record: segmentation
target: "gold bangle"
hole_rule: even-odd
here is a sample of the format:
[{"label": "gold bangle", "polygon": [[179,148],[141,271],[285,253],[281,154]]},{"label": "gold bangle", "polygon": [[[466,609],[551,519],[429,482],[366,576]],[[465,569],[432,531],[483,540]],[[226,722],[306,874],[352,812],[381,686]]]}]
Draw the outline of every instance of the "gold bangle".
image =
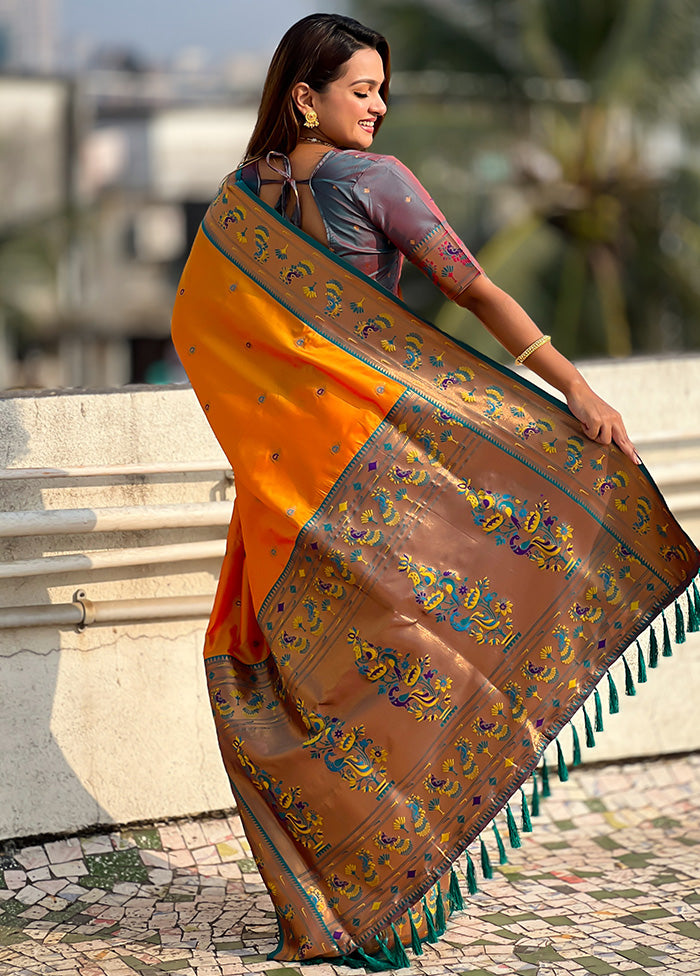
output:
[{"label": "gold bangle", "polygon": [[552,340],[550,335],[542,335],[525,349],[519,356],[515,358],[515,365],[522,365],[529,356],[538,349]]}]

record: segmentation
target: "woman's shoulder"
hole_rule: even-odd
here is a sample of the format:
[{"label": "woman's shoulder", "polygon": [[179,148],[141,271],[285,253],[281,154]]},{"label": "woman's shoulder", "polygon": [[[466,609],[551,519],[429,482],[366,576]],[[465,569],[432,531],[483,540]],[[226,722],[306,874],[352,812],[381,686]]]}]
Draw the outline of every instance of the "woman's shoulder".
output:
[{"label": "woman's shoulder", "polygon": [[409,170],[394,156],[363,151],[347,149],[329,153],[322,163],[324,178],[332,173],[344,174],[345,176],[358,178],[365,174],[378,175],[385,173],[410,174]]}]

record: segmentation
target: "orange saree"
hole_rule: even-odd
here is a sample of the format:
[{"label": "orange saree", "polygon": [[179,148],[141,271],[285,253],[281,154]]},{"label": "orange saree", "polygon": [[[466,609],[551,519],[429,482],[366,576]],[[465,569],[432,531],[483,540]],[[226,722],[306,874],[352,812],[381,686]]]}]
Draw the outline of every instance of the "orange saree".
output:
[{"label": "orange saree", "polygon": [[[275,214],[234,176],[226,182],[205,217],[180,283],[173,316],[173,339],[202,406],[234,469],[237,501],[205,648],[207,675],[221,751],[254,856],[277,911],[281,939],[273,957],[284,961],[323,957],[383,970],[407,964],[403,946],[437,937],[462,898],[450,865],[481,832],[487,849],[500,816],[517,844],[517,825],[507,802],[532,777],[543,751],[588,699],[597,685],[611,664],[676,599],[678,639],[685,625],[698,628],[698,551],[676,523],[650,477],[616,450],[586,440],[566,408],[507,370],[446,338],[386,292]],[[656,664],[656,635],[652,628],[649,665]],[[526,795],[518,793],[527,829]]]}]

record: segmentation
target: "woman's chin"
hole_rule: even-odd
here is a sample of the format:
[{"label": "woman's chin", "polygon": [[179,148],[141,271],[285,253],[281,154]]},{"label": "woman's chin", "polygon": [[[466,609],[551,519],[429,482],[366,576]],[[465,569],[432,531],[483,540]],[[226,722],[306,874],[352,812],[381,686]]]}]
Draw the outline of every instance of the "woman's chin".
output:
[{"label": "woman's chin", "polygon": [[361,130],[361,132],[357,138],[357,146],[352,148],[367,149],[372,145],[374,138],[374,133],[369,131]]}]

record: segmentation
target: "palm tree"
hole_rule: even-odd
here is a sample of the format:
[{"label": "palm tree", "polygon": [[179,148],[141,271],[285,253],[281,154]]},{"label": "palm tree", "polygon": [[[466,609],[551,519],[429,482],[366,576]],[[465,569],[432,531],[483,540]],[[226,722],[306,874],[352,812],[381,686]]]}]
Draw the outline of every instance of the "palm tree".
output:
[{"label": "palm tree", "polygon": [[[524,304],[570,357],[700,347],[700,178],[689,161],[697,134],[699,7],[693,0],[417,0],[401,3],[385,0],[378,4],[358,3],[359,13],[388,34],[399,66],[442,76],[452,115],[460,117],[453,91],[461,86],[474,92],[470,108],[488,102],[502,125],[490,133],[482,126],[479,151],[499,154],[507,178],[479,187],[482,201],[471,208],[487,238],[478,255],[489,273]],[[437,314],[437,325],[450,332],[471,338],[470,316],[456,306],[446,305]],[[453,177],[455,160],[474,169],[475,154],[466,161],[450,153]],[[391,115],[381,136],[391,135]]]}]

